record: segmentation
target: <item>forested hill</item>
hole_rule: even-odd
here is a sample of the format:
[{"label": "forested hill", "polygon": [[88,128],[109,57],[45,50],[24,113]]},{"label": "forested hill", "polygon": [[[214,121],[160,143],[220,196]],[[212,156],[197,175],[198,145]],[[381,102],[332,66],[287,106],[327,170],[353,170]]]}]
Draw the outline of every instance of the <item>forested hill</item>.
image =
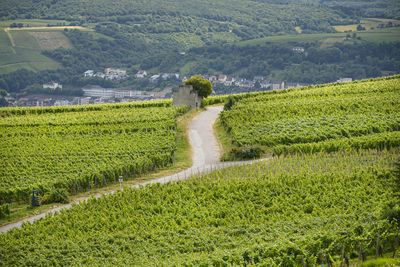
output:
[{"label": "forested hill", "polygon": [[332,31],[331,25],[344,24],[354,22],[355,17],[353,13],[318,5],[305,5],[306,1],[295,2],[291,1],[216,0],[212,1],[202,0],[172,0],[167,2],[160,0],[140,1],[120,0],[113,1],[105,0],[82,1],[78,0],[47,0],[43,1],[25,0],[17,1],[5,0],[0,2],[0,19],[36,18],[53,19],[63,19],[80,23],[104,23],[98,26],[97,30],[104,31],[111,33],[122,32],[131,34],[140,33],[152,34],[169,33],[194,33],[205,38],[204,34],[214,32],[232,33],[233,37],[244,39],[257,38],[274,34],[295,33],[295,26],[301,27],[306,32],[327,32]]},{"label": "forested hill", "polygon": [[[131,78],[141,68],[152,74],[160,72],[175,72],[185,76],[196,74],[216,74],[239,75],[251,78],[256,75],[266,76],[270,79],[288,79],[298,82],[330,82],[340,77],[350,77],[356,79],[380,76],[384,73],[397,73],[398,56],[391,57],[397,51],[395,44],[386,45],[382,51],[390,51],[385,54],[379,53],[379,64],[369,64],[376,61],[376,53],[371,53],[377,47],[359,34],[334,36],[337,25],[353,25],[361,27],[362,19],[375,17],[384,18],[399,18],[399,5],[398,0],[371,0],[367,1],[355,0],[212,0],[91,0],[1,0],[0,5],[0,38],[1,43],[0,64],[4,68],[0,73],[0,87],[10,92],[19,92],[34,84],[40,85],[51,80],[56,80],[66,85],[81,86],[82,73],[89,69],[101,71],[110,66],[126,68]],[[59,35],[70,46],[48,49],[38,44],[30,29],[38,18],[49,26],[82,26],[81,30],[64,29]],[[328,48],[342,57],[332,57],[333,61],[313,62],[314,53],[294,54],[292,48],[297,45],[323,53]],[[284,35],[294,36],[295,40],[290,38],[272,47],[267,41],[262,41],[259,48],[243,48],[239,42],[258,40],[274,36],[279,38]],[[373,27],[397,26],[398,22],[377,19]],[[356,58],[349,51],[356,51],[361,44],[367,52]],[[144,87],[136,81],[129,81],[122,86]],[[394,42],[393,38],[385,39],[372,33],[379,42]],[[7,26],[23,27],[23,31],[6,31]],[[314,33],[327,35],[314,41],[309,35]],[[331,48],[337,44],[344,43],[351,46]],[[215,50],[219,53],[212,58],[210,50]],[[32,54],[34,44],[37,48],[36,55]],[[235,50],[247,51],[238,55]],[[39,29],[45,31],[52,31],[55,29]],[[343,59],[339,67],[338,58]],[[395,52],[389,49],[395,47]]]}]

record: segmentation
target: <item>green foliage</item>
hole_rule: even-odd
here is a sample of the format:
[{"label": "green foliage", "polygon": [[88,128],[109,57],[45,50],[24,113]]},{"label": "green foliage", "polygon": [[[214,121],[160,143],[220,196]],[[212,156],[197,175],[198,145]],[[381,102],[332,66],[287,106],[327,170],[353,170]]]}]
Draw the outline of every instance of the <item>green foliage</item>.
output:
[{"label": "green foliage", "polygon": [[8,94],[6,90],[2,89],[0,89],[0,96],[3,97],[7,96],[7,94]]},{"label": "green foliage", "polygon": [[10,210],[9,204],[8,203],[0,205],[0,219],[9,216]]},{"label": "green foliage", "polygon": [[207,98],[212,92],[212,85],[210,81],[201,77],[201,75],[196,75],[192,77],[185,82],[185,85],[192,85],[194,90],[198,93],[199,96],[203,98]]},{"label": "green foliage", "polygon": [[317,87],[300,88],[245,95],[230,108],[221,114],[221,123],[230,134],[234,145],[240,146],[261,144],[266,150],[274,151],[276,155],[291,153],[311,153],[321,151],[331,152],[349,148],[358,149],[382,148],[399,147],[400,115],[398,111],[400,106],[400,80],[397,76],[389,79],[367,80],[354,83],[336,84]]},{"label": "green foliage", "polygon": [[40,199],[40,203],[42,204],[57,203],[68,203],[68,198],[69,194],[67,190],[63,188],[53,188],[48,192]]},{"label": "green foliage", "polygon": [[234,147],[230,153],[229,157],[233,160],[238,160],[253,159],[260,158],[262,154],[262,151],[260,147],[256,145],[251,145],[253,146],[247,145],[246,146],[240,147]]},{"label": "green foliage", "polygon": [[0,265],[49,265],[53,264],[68,265],[107,265],[112,264],[136,266],[175,265],[214,265],[301,266],[303,257],[307,265],[313,266],[320,262],[322,252],[339,258],[344,244],[346,255],[357,255],[359,248],[359,240],[363,238],[365,250],[375,249],[377,232],[381,232],[381,240],[386,253],[391,250],[395,231],[386,219],[380,217],[382,206],[392,198],[385,182],[393,165],[398,159],[398,150],[388,151],[372,151],[325,153],[309,155],[292,155],[285,158],[276,158],[255,164],[222,169],[200,177],[164,185],[156,184],[136,189],[132,188],[83,203],[72,208],[23,226],[0,236]]},{"label": "green foliage", "polygon": [[176,116],[187,111],[187,107],[172,108],[170,101],[151,102],[88,106],[38,108],[34,109],[22,108],[6,108],[0,110],[3,115],[0,119],[0,162],[2,167],[0,171],[0,202],[11,200],[24,200],[34,188],[42,195],[50,191],[49,200],[60,200],[57,194],[62,195],[62,191],[50,192],[54,189],[64,189],[72,193],[83,191],[115,181],[122,175],[127,178],[168,165],[172,162],[173,154],[176,149],[175,141],[176,135]]}]

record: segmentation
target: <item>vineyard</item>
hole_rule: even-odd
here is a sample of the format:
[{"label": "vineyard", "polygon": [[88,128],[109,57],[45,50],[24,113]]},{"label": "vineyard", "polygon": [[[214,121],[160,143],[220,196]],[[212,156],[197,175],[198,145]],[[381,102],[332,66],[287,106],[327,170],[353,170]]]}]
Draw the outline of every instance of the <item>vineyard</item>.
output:
[{"label": "vineyard", "polygon": [[176,117],[187,111],[187,107],[173,108],[170,101],[136,103],[77,107],[23,108],[10,108],[0,109],[0,170],[0,202],[4,202],[27,199],[32,190],[38,190],[40,195],[55,189],[65,189],[74,194],[91,188],[104,186],[108,183],[117,181],[122,175],[125,179],[160,167],[167,166],[172,162],[176,146]]},{"label": "vineyard", "polygon": [[220,115],[220,122],[229,135],[234,146],[239,147],[260,146],[264,152],[272,152],[277,155],[296,152],[305,153],[324,151],[328,152],[354,148],[383,148],[398,147],[400,143],[400,77],[396,76],[384,79],[368,80],[353,83],[335,84],[292,89],[234,96],[230,100],[230,106]]},{"label": "vineyard", "polygon": [[63,211],[53,217],[49,216],[33,224],[24,224],[22,229],[15,229],[0,235],[0,265],[8,266],[89,265],[140,265],[144,266],[165,265],[244,265],[253,264],[267,266],[303,266],[302,261],[308,266],[313,266],[320,261],[322,254],[338,265],[343,252],[346,257],[357,257],[362,241],[364,253],[374,254],[377,235],[380,234],[380,244],[385,252],[392,251],[396,233],[395,224],[391,224],[386,215],[392,201],[391,191],[388,186],[394,163],[399,159],[398,150],[363,150],[350,152],[318,153],[307,155],[290,155],[255,164],[219,170],[207,175],[180,182],[129,189],[75,206],[71,209]]}]

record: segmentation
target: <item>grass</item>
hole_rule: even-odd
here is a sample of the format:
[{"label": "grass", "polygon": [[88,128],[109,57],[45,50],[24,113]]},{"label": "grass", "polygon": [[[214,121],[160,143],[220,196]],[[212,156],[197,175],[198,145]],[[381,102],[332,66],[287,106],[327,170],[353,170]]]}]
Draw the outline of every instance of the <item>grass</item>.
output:
[{"label": "grass", "polygon": [[218,118],[214,125],[214,131],[216,136],[219,141],[221,154],[221,161],[230,161],[231,159],[229,156],[229,152],[233,149],[232,139],[229,134],[222,125],[219,118]]},{"label": "grass", "polygon": [[373,267],[384,266],[391,267],[400,266],[400,258],[392,258],[392,253],[385,253],[382,258],[375,259],[374,255],[370,255],[365,262],[361,263],[358,259],[354,259],[350,261],[350,266],[355,267]]},{"label": "grass", "polygon": [[56,69],[62,67],[59,63],[43,55],[41,52],[46,49],[54,49],[62,46],[68,48],[72,47],[67,37],[60,32],[52,32],[42,33],[26,31],[10,31],[6,32],[2,29],[0,29],[0,74],[12,72],[22,68],[33,71],[39,71],[49,69]]},{"label": "grass", "polygon": [[54,20],[34,19],[20,19],[18,20],[10,20],[0,21],[0,27],[1,27],[5,28],[10,26],[10,24],[15,23],[22,23],[26,28],[29,24],[30,27],[38,27],[47,26],[48,24],[53,25],[61,24],[65,23],[65,25],[69,25],[70,22],[63,20]]},{"label": "grass", "polygon": [[388,22],[392,22],[394,26],[395,25],[400,25],[400,20],[390,19],[369,18],[364,19],[360,19],[360,24],[342,25],[338,25],[333,27],[339,32],[352,31],[357,31],[357,26],[360,25],[366,28],[366,30],[371,30],[376,28],[381,24],[387,24]]},{"label": "grass", "polygon": [[10,40],[7,34],[4,30],[0,29],[0,55],[4,53],[8,54],[13,53],[13,49],[12,51],[11,46],[12,48]]},{"label": "grass", "polygon": [[[191,119],[204,110],[202,108],[197,110],[192,110],[177,119],[177,149],[175,156],[174,164],[171,166],[151,172],[140,177],[129,177],[122,183],[122,187],[131,187],[142,182],[170,175],[188,168],[192,165],[192,152],[188,137],[187,127]],[[52,203],[33,208],[31,207],[29,203],[12,203],[12,212],[10,216],[2,219],[0,219],[0,226],[21,220],[25,218],[40,214],[58,207],[62,206],[63,204]],[[79,193],[70,197],[70,203],[76,203],[86,198],[118,190],[120,189],[120,184],[116,182],[104,187],[91,189],[90,191]]]},{"label": "grass", "polygon": [[[342,32],[340,33],[329,33],[307,34],[286,35],[278,36],[273,36],[250,40],[239,42],[236,45],[243,46],[264,44],[268,42],[273,43],[304,43],[318,41],[322,41],[329,38],[346,38],[347,33]],[[378,43],[381,42],[394,42],[399,41],[400,27],[393,28],[377,29],[366,31],[356,32],[357,36],[361,37],[365,41]]]}]

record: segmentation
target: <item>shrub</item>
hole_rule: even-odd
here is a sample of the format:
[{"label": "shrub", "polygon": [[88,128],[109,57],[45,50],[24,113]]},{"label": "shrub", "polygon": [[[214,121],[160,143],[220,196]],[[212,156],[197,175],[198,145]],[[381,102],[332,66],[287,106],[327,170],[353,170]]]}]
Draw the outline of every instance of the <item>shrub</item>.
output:
[{"label": "shrub", "polygon": [[9,216],[10,211],[9,204],[2,204],[4,205],[0,205],[0,218],[6,218],[4,217]]},{"label": "shrub", "polygon": [[260,158],[262,154],[262,150],[259,146],[254,145],[254,146],[234,147],[231,152],[231,156],[236,159],[253,159]]},{"label": "shrub", "polygon": [[62,188],[55,188],[53,189],[42,197],[41,202],[42,204],[57,203],[68,203],[68,195],[69,195],[67,190]]}]

